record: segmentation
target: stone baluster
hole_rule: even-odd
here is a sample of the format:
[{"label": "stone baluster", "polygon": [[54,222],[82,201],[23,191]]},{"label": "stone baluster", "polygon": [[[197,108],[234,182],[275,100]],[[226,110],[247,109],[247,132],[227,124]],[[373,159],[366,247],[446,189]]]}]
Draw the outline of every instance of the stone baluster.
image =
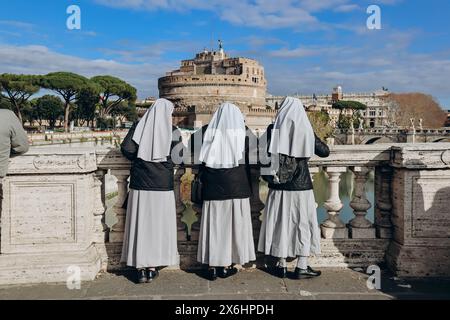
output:
[{"label": "stone baluster", "polygon": [[122,242],[124,236],[126,213],[126,208],[123,207],[127,198],[128,190],[128,178],[130,174],[129,170],[111,170],[111,174],[117,178],[118,192],[117,200],[114,206],[114,211],[116,215],[117,221],[112,227],[110,234],[110,242]]},{"label": "stone baluster", "polygon": [[94,187],[95,191],[94,196],[95,199],[94,204],[94,237],[93,241],[96,243],[103,243],[108,242],[109,229],[105,222],[105,213],[106,209],[105,202],[105,177],[106,171],[100,170],[95,173],[94,180]]},{"label": "stone baluster", "polygon": [[392,196],[391,198],[392,190],[391,185],[393,172],[391,167],[385,166],[375,168],[375,171],[375,220],[376,234],[378,238],[392,238],[392,224],[391,220],[392,204]]},{"label": "stone baluster", "polygon": [[177,235],[178,241],[187,241],[187,225],[182,221],[183,213],[186,208],[181,198],[181,179],[187,170],[183,167],[176,167],[174,174],[174,190],[176,203],[177,223]]},{"label": "stone baluster", "polygon": [[94,178],[94,217],[93,226],[94,230],[93,235],[93,242],[96,244],[101,244],[96,247],[102,258],[101,267],[102,271],[106,271],[108,266],[108,256],[106,248],[103,244],[109,241],[109,229],[105,222],[105,214],[106,210],[105,199],[105,177],[106,171],[100,170],[95,173]]},{"label": "stone baluster", "polygon": [[348,237],[348,231],[345,225],[340,218],[339,214],[343,207],[343,204],[339,196],[339,188],[340,176],[346,171],[346,167],[330,167],[325,169],[325,173],[326,172],[329,178],[329,199],[325,202],[324,206],[328,213],[328,218],[321,224],[321,228],[322,236],[325,238],[344,239]]},{"label": "stone baluster", "polygon": [[253,231],[253,235],[256,241],[259,237],[259,234],[261,226],[261,219],[260,221],[261,212],[265,206],[263,202],[261,201],[259,192],[260,188],[260,167],[252,167],[250,171],[251,173],[251,185],[253,193],[250,200],[251,208],[252,221]]},{"label": "stone baluster", "polygon": [[[202,204],[192,203],[192,208],[196,214],[198,220],[194,222],[191,227],[191,232],[190,239],[193,241],[198,241],[199,237],[201,220],[202,210]],[[196,166],[192,168],[192,173],[195,177],[199,174],[199,168],[200,167]]]},{"label": "stone baluster", "polygon": [[350,203],[350,207],[353,209],[355,217],[349,222],[349,226],[351,238],[356,239],[366,239],[375,238],[375,229],[372,223],[366,218],[367,212],[372,206],[370,202],[367,200],[365,186],[369,174],[372,170],[372,168],[366,167],[352,167],[351,169],[355,176],[355,187],[353,199]]},{"label": "stone baluster", "polygon": [[[309,169],[312,182],[314,183],[315,176],[320,170],[320,168],[318,167],[310,167]],[[318,203],[316,203],[316,210],[318,207]]]}]

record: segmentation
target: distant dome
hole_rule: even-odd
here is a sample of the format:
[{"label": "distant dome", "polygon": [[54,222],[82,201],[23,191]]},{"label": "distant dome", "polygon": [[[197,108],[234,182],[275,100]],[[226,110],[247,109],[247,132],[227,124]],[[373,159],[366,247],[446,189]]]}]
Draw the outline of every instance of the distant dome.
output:
[{"label": "distant dome", "polygon": [[340,86],[335,86],[337,87],[333,88],[334,93],[342,93],[343,91],[342,87]]}]

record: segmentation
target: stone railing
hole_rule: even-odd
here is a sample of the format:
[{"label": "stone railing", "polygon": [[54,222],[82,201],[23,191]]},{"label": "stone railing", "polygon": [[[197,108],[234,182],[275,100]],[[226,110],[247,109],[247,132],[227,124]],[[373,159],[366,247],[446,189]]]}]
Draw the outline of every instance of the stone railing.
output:
[{"label": "stone railing", "polygon": [[95,142],[97,143],[108,142],[112,144],[116,141],[120,144],[120,140],[124,138],[128,132],[128,130],[116,130],[114,131],[92,131],[88,132],[66,133],[55,133],[29,134],[28,137],[31,145],[48,145],[55,144],[76,143]]},{"label": "stone railing", "polygon": [[[329,217],[321,224],[322,238],[322,254],[312,259],[313,266],[366,266],[384,262],[400,276],[441,275],[450,276],[450,162],[450,143],[418,144],[354,146],[337,146],[333,148],[330,157],[324,159],[312,158],[310,164],[312,177],[322,169],[328,177],[328,198],[324,205]],[[130,163],[115,149],[75,148],[37,148],[11,162],[9,174],[3,181],[4,198],[1,216],[0,283],[58,282],[67,280],[69,270],[79,270],[83,280],[92,280],[100,270],[112,270],[123,267],[119,261],[124,233],[126,210],[123,205],[127,194]],[[180,262],[178,266],[184,269],[199,267],[196,257],[201,207],[196,204],[192,205],[197,217],[189,232],[183,218],[186,207],[191,205],[183,196],[189,188],[190,180],[199,170],[193,165],[175,168],[175,188]],[[348,170],[354,173],[354,190],[350,204],[355,216],[346,225],[340,217],[343,205],[339,193],[339,182],[342,174]],[[111,227],[105,223],[106,202],[105,193],[107,173],[117,177],[117,195],[113,209],[115,221]],[[258,192],[250,199],[255,240],[259,234],[261,212],[265,208]],[[366,197],[365,186],[370,171],[375,171],[375,202],[371,203]],[[254,166],[251,171],[253,190],[258,190],[260,183],[260,169]],[[367,218],[367,212],[372,205],[375,210],[374,224]],[[257,266],[264,263],[259,255]]]}]

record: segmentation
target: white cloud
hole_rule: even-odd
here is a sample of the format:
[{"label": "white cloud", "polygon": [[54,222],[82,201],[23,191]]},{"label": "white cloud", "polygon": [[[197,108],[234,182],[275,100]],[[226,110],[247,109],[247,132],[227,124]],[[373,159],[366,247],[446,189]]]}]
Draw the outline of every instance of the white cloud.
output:
[{"label": "white cloud", "polygon": [[103,48],[99,49],[100,52],[108,56],[114,57],[114,58],[124,62],[146,62],[160,58],[169,53],[172,54],[182,52],[191,52],[192,54],[202,48],[201,43],[190,41],[170,41],[166,41],[156,42],[151,44],[127,43],[119,45],[116,49],[114,44],[111,48]]},{"label": "white cloud", "polygon": [[270,0],[227,0],[229,1],[217,0],[203,1],[197,0],[95,0],[98,4],[119,8],[128,8],[136,10],[159,10],[176,11],[180,12],[192,10],[207,10],[215,13],[223,20],[236,25],[242,25],[267,29],[272,29],[290,27],[294,27],[305,25],[318,27],[320,24],[317,18],[312,14],[325,10],[332,10],[347,5],[351,5],[350,0],[280,0],[276,1]]},{"label": "white cloud", "polygon": [[[266,69],[269,85],[269,91],[274,94],[311,93],[329,93],[334,85],[341,84],[346,92],[372,91],[383,86],[397,92],[418,91],[434,95],[442,101],[450,101],[450,85],[446,76],[450,73],[450,60],[447,53],[416,54],[408,53],[407,48],[382,46],[377,48],[377,41],[371,47],[363,44],[359,47],[303,46],[292,49],[282,48],[273,52],[259,50],[260,56],[253,56],[262,62]],[[28,46],[0,45],[0,71],[8,73],[41,74],[58,71],[71,71],[90,77],[95,75],[110,74],[119,77],[137,87],[140,99],[150,95],[158,95],[157,79],[178,65],[179,61],[168,61],[156,56],[143,62],[136,61],[136,57],[130,62],[114,59],[87,59],[59,53],[44,46],[33,45]],[[392,39],[402,39],[400,33],[393,32]],[[321,55],[320,60],[315,61],[316,55]],[[272,39],[270,43],[277,43],[276,39]],[[296,60],[286,59],[300,57]]]},{"label": "white cloud", "polygon": [[346,4],[338,6],[333,11],[340,12],[344,13],[353,11],[361,9],[359,5],[355,4]]},{"label": "white cloud", "polygon": [[299,47],[294,49],[283,48],[276,50],[272,51],[269,53],[272,57],[285,58],[300,58],[312,56],[316,56],[320,55],[324,53],[324,48],[316,49],[318,48]]},{"label": "white cloud", "polygon": [[[273,59],[273,52],[261,57],[266,69],[266,74],[269,79],[269,92],[276,94],[292,94],[298,92],[307,94],[316,93],[330,93],[332,87],[337,84],[343,85],[345,92],[371,92],[383,86],[394,92],[421,92],[433,95],[443,102],[450,101],[450,84],[447,79],[450,72],[450,59],[447,52],[417,53],[408,52],[407,40],[398,32],[394,32],[384,46],[372,39],[368,39],[369,45],[362,43],[358,46],[352,47],[306,47],[289,50],[282,49],[278,51],[284,53],[277,56],[285,59]],[[307,53],[315,51],[322,56],[317,61],[315,55],[302,54],[303,51]],[[395,39],[404,39],[403,43],[395,45],[388,45]],[[297,58],[296,53],[302,58],[286,62],[286,58]]]},{"label": "white cloud", "polygon": [[30,74],[45,74],[58,71],[71,71],[89,77],[107,74],[119,77],[130,83],[138,89],[141,98],[151,95],[157,95],[157,80],[160,76],[164,75],[166,71],[174,67],[173,63],[159,61],[153,64],[146,63],[136,64],[131,64],[121,63],[115,60],[97,59],[85,59],[55,52],[44,46],[35,45],[25,46],[0,45],[0,70],[5,73]]},{"label": "white cloud", "polygon": [[36,25],[27,22],[11,20],[0,20],[0,25],[3,26],[11,27],[17,29],[30,30],[34,28],[35,26]]}]

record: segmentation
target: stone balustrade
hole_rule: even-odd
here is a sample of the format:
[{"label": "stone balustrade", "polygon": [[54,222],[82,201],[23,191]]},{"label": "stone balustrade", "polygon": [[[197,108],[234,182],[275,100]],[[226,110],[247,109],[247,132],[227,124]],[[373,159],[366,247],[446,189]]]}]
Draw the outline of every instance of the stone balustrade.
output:
[{"label": "stone balustrade", "polygon": [[[450,275],[450,149],[450,143],[431,144],[388,144],[357,146],[334,146],[329,158],[312,158],[310,164],[312,179],[321,170],[328,176],[328,198],[323,205],[329,215],[321,225],[322,239],[322,254],[310,260],[314,266],[366,266],[385,262],[399,276]],[[79,268],[83,280],[92,280],[99,271],[122,268],[120,260],[126,215],[124,204],[127,195],[130,164],[117,149],[96,148],[33,148],[28,154],[12,160],[8,176],[3,181],[4,197],[1,218],[0,267],[0,283],[58,282],[67,280],[67,267],[74,266]],[[178,267],[185,269],[199,267],[196,258],[201,206],[188,201],[190,182],[198,171],[196,166],[185,165],[175,168],[174,175],[180,260]],[[340,217],[343,204],[339,194],[339,185],[342,174],[350,170],[354,177],[354,190],[350,204],[355,216],[345,224]],[[117,195],[113,209],[115,221],[110,227],[106,223],[105,177],[109,173],[117,178]],[[261,226],[260,218],[265,205],[258,193],[254,193],[251,203],[255,243]],[[375,202],[367,200],[365,187],[370,172],[375,172]],[[255,165],[251,170],[252,190],[260,190],[260,169]],[[185,211],[192,208],[198,220],[189,227],[184,221]],[[373,224],[366,216],[372,206],[376,215]],[[259,255],[257,265],[264,262]]]},{"label": "stone balustrade", "polygon": [[125,137],[129,130],[116,130],[114,131],[91,131],[85,132],[63,133],[51,133],[27,134],[31,145],[35,146],[38,145],[46,145],[66,143],[104,142],[108,142],[114,146],[114,142],[119,142]]}]

